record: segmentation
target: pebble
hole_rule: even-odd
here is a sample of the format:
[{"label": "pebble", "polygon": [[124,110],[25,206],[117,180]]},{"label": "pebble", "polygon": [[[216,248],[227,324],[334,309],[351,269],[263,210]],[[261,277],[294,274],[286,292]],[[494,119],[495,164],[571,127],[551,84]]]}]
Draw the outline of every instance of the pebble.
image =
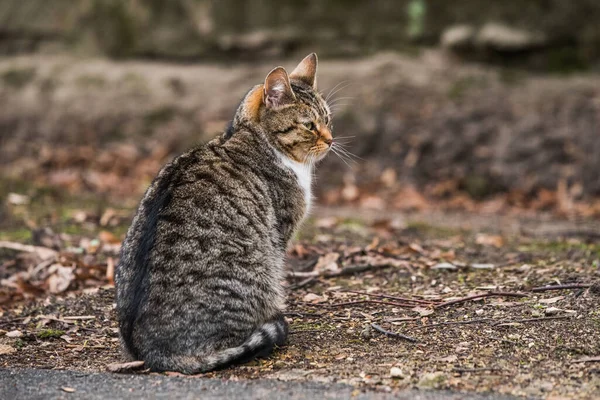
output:
[{"label": "pebble", "polygon": [[402,370],[398,367],[392,367],[390,371],[390,376],[393,378],[401,378],[403,375]]}]

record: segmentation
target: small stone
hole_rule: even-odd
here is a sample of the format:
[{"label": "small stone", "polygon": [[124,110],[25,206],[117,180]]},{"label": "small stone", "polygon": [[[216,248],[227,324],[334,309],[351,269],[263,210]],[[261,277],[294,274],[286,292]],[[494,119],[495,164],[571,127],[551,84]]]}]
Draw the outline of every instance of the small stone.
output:
[{"label": "small stone", "polygon": [[474,263],[469,266],[474,269],[494,269],[495,267],[495,265],[490,263]]},{"label": "small stone", "polygon": [[555,315],[561,312],[562,310],[558,308],[554,307],[550,307],[546,309],[545,312],[546,315]]},{"label": "small stone", "polygon": [[19,338],[23,336],[23,334],[21,331],[17,330],[12,330],[14,331],[7,332],[6,335],[7,337],[12,338]]},{"label": "small stone", "polygon": [[479,309],[475,311],[475,314],[477,315],[481,315],[485,312],[484,311],[483,309]]},{"label": "small stone", "polygon": [[454,264],[448,263],[439,263],[430,268],[432,269],[435,270],[456,270],[457,268]]},{"label": "small stone", "polygon": [[392,367],[390,371],[390,376],[393,378],[400,378],[404,375],[403,374],[402,370],[398,367]]}]

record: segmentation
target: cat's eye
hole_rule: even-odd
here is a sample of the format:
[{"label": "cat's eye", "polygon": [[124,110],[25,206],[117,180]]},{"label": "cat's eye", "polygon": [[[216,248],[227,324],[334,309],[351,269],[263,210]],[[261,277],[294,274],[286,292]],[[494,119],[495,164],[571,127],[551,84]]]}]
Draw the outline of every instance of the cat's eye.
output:
[{"label": "cat's eye", "polygon": [[306,122],[302,124],[304,125],[304,127],[309,130],[312,131],[316,130],[316,127],[314,123],[312,122]]}]

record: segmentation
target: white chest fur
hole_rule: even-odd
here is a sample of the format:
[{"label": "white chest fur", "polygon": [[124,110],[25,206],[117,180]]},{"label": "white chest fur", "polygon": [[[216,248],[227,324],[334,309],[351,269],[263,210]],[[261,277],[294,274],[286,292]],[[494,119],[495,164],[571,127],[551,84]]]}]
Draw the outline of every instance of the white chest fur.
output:
[{"label": "white chest fur", "polygon": [[280,155],[283,164],[292,170],[296,176],[299,184],[304,194],[305,202],[306,206],[305,215],[307,215],[310,209],[312,201],[312,191],[311,187],[312,179],[312,169],[310,165],[299,163],[290,159],[286,156]]}]

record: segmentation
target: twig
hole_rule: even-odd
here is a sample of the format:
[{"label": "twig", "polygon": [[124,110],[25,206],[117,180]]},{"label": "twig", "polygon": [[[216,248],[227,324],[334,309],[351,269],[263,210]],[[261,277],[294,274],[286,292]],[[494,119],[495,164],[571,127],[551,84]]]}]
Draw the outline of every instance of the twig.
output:
[{"label": "twig", "polygon": [[58,252],[52,249],[44,247],[39,246],[25,245],[20,243],[5,241],[0,241],[0,248],[5,248],[29,253],[33,253],[42,259],[47,259],[55,257],[58,255]]},{"label": "twig", "polygon": [[410,336],[385,330],[385,329],[375,323],[371,323],[371,327],[375,329],[377,331],[387,336],[399,338],[413,343],[417,343],[418,341],[417,339]]},{"label": "twig", "polygon": [[96,319],[96,317],[92,315],[84,315],[82,316],[63,316],[63,320],[67,321],[72,320],[89,320]]},{"label": "twig", "polygon": [[344,290],[343,292],[356,294],[369,296],[388,299],[404,301],[413,302],[421,304],[430,305],[435,304],[435,302],[426,300],[414,299],[404,297],[387,295],[383,294],[376,294],[363,292],[359,291],[349,290]]},{"label": "twig", "polygon": [[456,325],[464,325],[471,324],[484,323],[493,321],[493,320],[485,318],[486,319],[477,319],[462,321],[451,321],[431,324],[418,326],[417,325],[416,329],[426,329],[439,326]]},{"label": "twig", "polygon": [[289,334],[308,333],[316,333],[332,331],[334,329],[306,329],[302,330],[291,330],[290,329]]},{"label": "twig", "polygon": [[592,357],[584,357],[580,359],[572,361],[572,363],[576,363],[595,362],[600,362],[600,356],[594,356]]},{"label": "twig", "polygon": [[352,301],[340,303],[327,304],[325,303],[300,303],[305,306],[322,307],[341,307],[350,305],[365,304],[369,303],[374,304],[380,304],[389,305],[407,308],[412,308],[416,306],[409,304],[376,300],[360,300],[358,301]]},{"label": "twig", "polygon": [[396,263],[388,262],[390,263],[358,265],[351,265],[334,272],[328,271],[320,272],[316,271],[304,272],[296,272],[292,271],[288,273],[288,277],[295,278],[308,278],[312,277],[319,278],[317,277],[329,278],[352,275],[358,273],[376,269],[380,269],[392,267],[410,267],[407,262],[398,260],[392,260]]},{"label": "twig", "polygon": [[289,287],[290,290],[295,290],[309,285],[317,281],[317,277],[311,276],[313,277],[309,277],[298,283],[290,286]]},{"label": "twig", "polygon": [[578,283],[574,284],[570,284],[558,285],[546,286],[536,287],[531,289],[532,292],[540,292],[556,290],[573,289],[577,289],[588,288],[592,286],[592,284]]},{"label": "twig", "polygon": [[550,317],[534,318],[515,320],[507,320],[499,321],[491,325],[494,326],[502,326],[506,324],[519,323],[538,322],[542,322],[552,320],[556,320],[569,319],[573,317],[571,316],[565,315],[567,316],[554,316]]},{"label": "twig", "polygon": [[486,372],[488,371],[492,372],[497,371],[503,371],[503,369],[502,368],[492,367],[483,367],[479,368],[455,368],[452,370],[453,372],[462,373],[482,372]]},{"label": "twig", "polygon": [[490,291],[490,292],[469,296],[462,298],[449,301],[437,304],[434,305],[434,308],[440,308],[455,304],[487,297],[529,297],[529,295],[524,293],[504,292],[500,292]]},{"label": "twig", "polygon": [[304,313],[306,314],[295,312],[287,312],[283,314],[285,315],[283,316],[293,316],[301,318],[310,317],[317,318],[321,318],[324,316],[320,314],[308,313]]}]

